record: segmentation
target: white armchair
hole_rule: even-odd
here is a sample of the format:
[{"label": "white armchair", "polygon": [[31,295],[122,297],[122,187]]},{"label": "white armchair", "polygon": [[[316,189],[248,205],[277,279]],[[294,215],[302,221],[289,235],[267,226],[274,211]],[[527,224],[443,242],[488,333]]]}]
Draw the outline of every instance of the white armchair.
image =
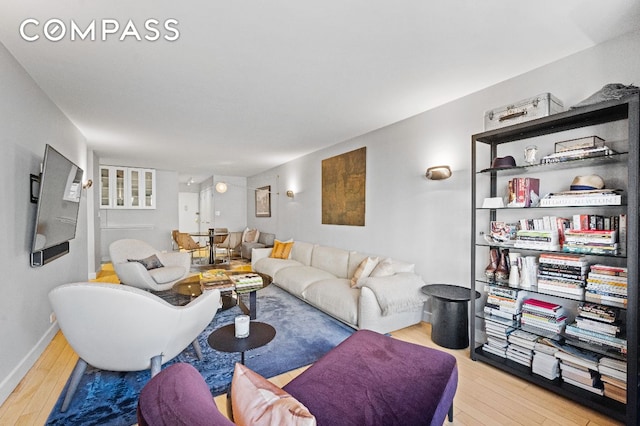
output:
[{"label": "white armchair", "polygon": [[174,306],[149,292],[124,285],[81,282],[57,286],[48,295],[61,330],[70,345],[80,358],[73,372],[61,411],[66,411],[88,364],[96,368],[112,371],[137,371],[150,369],[152,377],[160,371],[162,365],[176,356],[192,343],[197,356],[201,359],[202,355],[197,337],[212,320],[221,305],[219,290],[208,290],[185,306]]},{"label": "white armchair", "polygon": [[[117,275],[122,284],[149,290],[158,291],[167,290],[171,288],[175,282],[185,277],[189,273],[191,264],[190,254],[185,252],[160,252],[145,242],[134,239],[121,239],[110,244],[109,249],[110,257]],[[147,269],[141,261],[148,259],[155,254],[163,267]]]}]

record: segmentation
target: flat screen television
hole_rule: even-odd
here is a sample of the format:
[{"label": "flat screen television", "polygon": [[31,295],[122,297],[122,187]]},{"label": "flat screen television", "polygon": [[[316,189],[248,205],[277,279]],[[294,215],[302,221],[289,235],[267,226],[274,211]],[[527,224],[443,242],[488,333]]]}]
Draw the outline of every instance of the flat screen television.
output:
[{"label": "flat screen television", "polygon": [[40,266],[67,253],[69,246],[68,242],[75,237],[82,187],[83,170],[71,161],[47,144],[45,148],[45,152],[38,193],[36,218],[32,243],[32,249],[31,262],[32,266]]}]

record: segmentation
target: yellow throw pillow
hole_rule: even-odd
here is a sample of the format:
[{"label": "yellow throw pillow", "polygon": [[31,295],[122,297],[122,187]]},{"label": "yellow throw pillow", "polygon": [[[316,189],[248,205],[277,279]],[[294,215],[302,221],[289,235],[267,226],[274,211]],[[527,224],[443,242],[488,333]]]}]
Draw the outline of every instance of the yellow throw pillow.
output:
[{"label": "yellow throw pillow", "polygon": [[352,278],[350,283],[352,288],[360,288],[366,278],[370,276],[371,273],[377,265],[379,261],[378,257],[373,258],[371,257],[367,257],[359,264]]},{"label": "yellow throw pillow", "polygon": [[293,245],[293,241],[287,241],[283,242],[276,239],[274,242],[274,246],[271,253],[270,257],[280,259],[288,259]]},{"label": "yellow throw pillow", "polygon": [[315,426],[316,420],[306,407],[289,394],[280,388],[240,363],[236,363],[231,388],[232,411],[235,424],[243,426],[266,426],[270,425]]}]

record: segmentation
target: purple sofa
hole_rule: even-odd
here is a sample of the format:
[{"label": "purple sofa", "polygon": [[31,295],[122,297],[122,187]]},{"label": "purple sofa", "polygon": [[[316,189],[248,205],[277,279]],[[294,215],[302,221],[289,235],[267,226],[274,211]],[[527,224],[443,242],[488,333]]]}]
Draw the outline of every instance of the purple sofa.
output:
[{"label": "purple sofa", "polygon": [[[316,418],[318,425],[442,425],[448,415],[451,422],[453,400],[457,387],[458,374],[455,357],[445,352],[402,341],[369,330],[359,330],[282,388],[307,407]],[[150,381],[141,392],[138,407],[138,421],[140,426],[153,425],[234,425],[219,412],[204,381],[196,369],[187,364],[175,364],[165,369]]]}]

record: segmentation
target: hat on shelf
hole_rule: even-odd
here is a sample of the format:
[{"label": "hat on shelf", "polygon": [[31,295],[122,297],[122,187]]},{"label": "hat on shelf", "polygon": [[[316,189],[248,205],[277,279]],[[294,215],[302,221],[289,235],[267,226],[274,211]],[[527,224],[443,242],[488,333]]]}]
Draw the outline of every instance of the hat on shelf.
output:
[{"label": "hat on shelf", "polygon": [[497,157],[493,160],[491,168],[507,168],[514,167],[516,166],[516,162],[513,156],[506,156],[504,157]]},{"label": "hat on shelf", "polygon": [[573,180],[570,187],[570,191],[586,191],[602,189],[606,186],[603,179],[601,176],[593,174],[593,175],[580,176],[576,176]]}]

